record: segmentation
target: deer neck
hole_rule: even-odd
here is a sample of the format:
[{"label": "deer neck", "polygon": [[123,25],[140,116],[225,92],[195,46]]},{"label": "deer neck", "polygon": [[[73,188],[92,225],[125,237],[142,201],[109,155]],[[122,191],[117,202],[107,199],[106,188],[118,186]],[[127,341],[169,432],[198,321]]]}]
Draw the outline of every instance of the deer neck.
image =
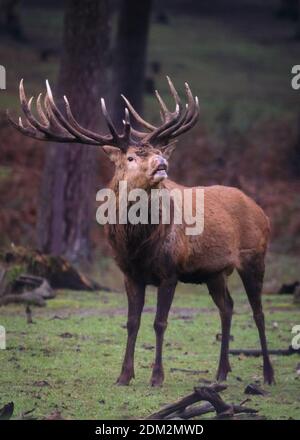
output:
[{"label": "deer neck", "polygon": [[[154,224],[151,223],[151,189],[154,189],[154,188],[149,188],[145,190],[148,198],[147,202],[148,216],[148,223],[144,224],[140,223],[132,225],[127,216],[127,223],[123,223],[119,221],[120,217],[120,210],[125,206],[121,204],[124,203],[127,208],[127,215],[131,207],[135,202],[128,201],[128,196],[131,190],[140,189],[132,186],[130,182],[117,178],[113,178],[110,187],[114,192],[116,198],[117,220],[117,224],[113,225],[109,225],[110,233],[110,237],[114,242],[117,237],[117,245],[120,246],[120,241],[118,238],[122,237],[122,247],[130,244],[131,252],[132,250],[132,246],[136,246],[138,248],[142,248],[147,242],[147,247],[150,249],[156,243],[158,239],[165,235],[170,225]],[[155,189],[161,189],[166,188],[163,180]]]}]

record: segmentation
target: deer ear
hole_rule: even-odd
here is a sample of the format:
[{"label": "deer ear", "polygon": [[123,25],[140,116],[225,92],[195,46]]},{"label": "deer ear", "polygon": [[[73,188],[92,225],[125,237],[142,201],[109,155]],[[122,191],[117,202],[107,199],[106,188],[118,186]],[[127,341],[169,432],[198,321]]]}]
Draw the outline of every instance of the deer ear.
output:
[{"label": "deer ear", "polygon": [[112,146],[106,145],[102,147],[103,151],[104,151],[112,162],[116,162],[120,157],[121,153],[121,151],[119,148]]},{"label": "deer ear", "polygon": [[166,159],[169,159],[171,155],[175,149],[176,147],[176,142],[171,143],[161,148],[163,155]]}]

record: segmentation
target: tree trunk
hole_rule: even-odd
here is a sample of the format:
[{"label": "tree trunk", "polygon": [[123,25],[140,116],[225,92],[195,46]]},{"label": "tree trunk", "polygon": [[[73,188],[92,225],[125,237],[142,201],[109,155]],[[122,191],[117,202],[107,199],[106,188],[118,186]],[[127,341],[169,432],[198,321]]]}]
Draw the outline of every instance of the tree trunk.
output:
[{"label": "tree trunk", "polygon": [[300,0],[297,0],[297,20],[296,27],[295,38],[298,40],[300,40]]},{"label": "tree trunk", "polygon": [[113,112],[116,123],[119,127],[124,117],[124,104],[119,94],[123,93],[128,98],[139,113],[143,113],[143,98],[145,83],[145,76],[147,53],[148,36],[152,4],[152,0],[122,0],[121,9],[119,17],[118,28],[114,53],[113,74],[113,88],[114,92],[113,101]]},{"label": "tree trunk", "polygon": [[20,14],[20,0],[0,0],[0,32],[8,35],[12,38],[18,41],[25,41],[25,39],[21,23]]},{"label": "tree trunk", "polygon": [[[47,147],[47,153],[41,195],[38,229],[39,248],[44,252],[56,255],[63,255],[72,261],[87,260],[90,255],[90,229],[93,222],[93,208],[95,197],[94,179],[97,150],[93,147],[70,144],[52,144]],[[56,90],[57,103],[61,103],[63,94],[67,96],[70,102],[74,115],[84,127],[101,130],[99,122],[100,113],[99,108],[100,97],[105,95],[107,87],[107,78],[106,71],[109,42],[109,21],[108,0],[67,0],[64,24],[63,51]]]}]

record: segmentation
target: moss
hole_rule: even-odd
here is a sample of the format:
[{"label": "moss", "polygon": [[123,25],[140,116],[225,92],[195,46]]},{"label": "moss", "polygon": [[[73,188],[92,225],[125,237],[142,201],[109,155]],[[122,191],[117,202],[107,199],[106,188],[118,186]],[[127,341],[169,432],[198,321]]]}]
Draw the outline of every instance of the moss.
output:
[{"label": "moss", "polygon": [[6,282],[10,285],[22,274],[26,273],[26,265],[16,264],[7,269],[5,279]]}]

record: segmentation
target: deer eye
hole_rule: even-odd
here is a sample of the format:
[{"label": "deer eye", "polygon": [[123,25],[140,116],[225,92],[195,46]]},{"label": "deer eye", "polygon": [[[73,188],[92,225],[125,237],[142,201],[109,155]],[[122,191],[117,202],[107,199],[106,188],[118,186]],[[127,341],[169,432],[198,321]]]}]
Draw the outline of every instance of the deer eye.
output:
[{"label": "deer eye", "polygon": [[135,159],[131,156],[130,156],[126,159],[130,162],[134,160]]}]

